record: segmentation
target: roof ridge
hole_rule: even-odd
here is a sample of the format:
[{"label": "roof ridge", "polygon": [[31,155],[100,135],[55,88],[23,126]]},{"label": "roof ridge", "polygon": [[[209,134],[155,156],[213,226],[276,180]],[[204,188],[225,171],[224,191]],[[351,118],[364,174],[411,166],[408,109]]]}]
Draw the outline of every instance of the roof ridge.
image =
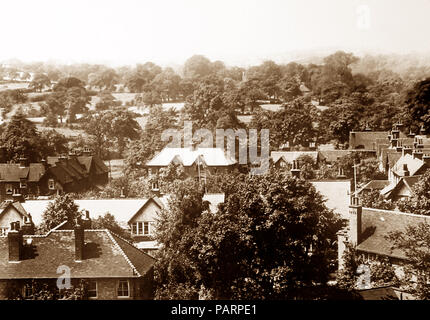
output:
[{"label": "roof ridge", "polygon": [[123,250],[114,237],[108,229],[104,229],[108,236],[123,256],[127,262],[131,267],[136,274],[140,277],[142,277],[142,276],[138,271],[137,269],[130,260]]},{"label": "roof ridge", "polygon": [[143,251],[132,243],[132,242],[124,238],[116,233],[115,233],[110,230],[109,231],[112,235],[117,237],[133,247],[133,248],[137,249],[140,253],[146,256],[148,256],[152,258],[153,258],[153,257],[149,255],[145,252]]}]

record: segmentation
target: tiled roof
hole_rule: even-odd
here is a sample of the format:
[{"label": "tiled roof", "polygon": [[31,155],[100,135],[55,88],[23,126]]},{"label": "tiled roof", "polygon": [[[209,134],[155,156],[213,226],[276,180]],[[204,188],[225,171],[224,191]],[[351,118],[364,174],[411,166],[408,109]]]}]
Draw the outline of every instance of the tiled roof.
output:
[{"label": "tiled roof", "polygon": [[85,236],[84,259],[80,262],[75,262],[74,241],[74,230],[56,230],[42,236],[23,236],[24,240],[32,238],[32,246],[24,249],[24,258],[18,263],[8,263],[8,236],[0,237],[0,279],[54,278],[58,278],[57,268],[62,265],[69,266],[72,278],[94,278],[139,277],[145,275],[152,267],[155,260],[126,241],[107,230],[85,230]]},{"label": "tiled roof", "polygon": [[2,215],[9,206],[13,206],[20,214],[26,217],[28,217],[28,213],[26,211],[22,206],[20,202],[2,201],[4,202],[0,203],[0,215]]},{"label": "tiled roof", "polygon": [[359,194],[363,192],[363,191],[376,190],[382,190],[391,184],[392,183],[388,180],[371,180],[358,190],[357,190],[356,194]]},{"label": "tiled roof", "polygon": [[20,164],[10,164],[0,163],[0,180],[11,182],[18,182],[22,179],[28,179],[29,182],[38,182],[45,172],[45,168],[42,164],[32,163],[27,167],[20,167]]},{"label": "tiled roof", "polygon": [[349,139],[349,145],[351,149],[355,149],[359,147],[365,149],[376,150],[377,145],[376,140],[379,139],[384,139],[388,140],[388,131],[381,131],[377,132],[371,131],[365,131],[361,132],[350,132]]},{"label": "tiled roof", "polygon": [[391,188],[387,189],[383,189],[383,193],[386,198],[391,198],[394,196],[401,190],[402,186],[406,186],[409,190],[412,195],[413,191],[413,187],[419,180],[421,176],[422,175],[418,175],[414,176],[410,176],[402,177],[396,185],[391,185]]},{"label": "tiled roof", "polygon": [[348,214],[349,210],[350,198],[349,191],[350,193],[351,184],[350,180],[332,180],[328,181],[310,181],[315,188],[326,200],[326,206],[342,216],[342,218],[347,219],[349,218]]},{"label": "tiled roof", "polygon": [[318,159],[318,151],[272,151],[271,153],[271,157],[274,163],[276,163],[282,158],[285,162],[290,163],[302,156],[308,156],[312,158],[316,163]]},{"label": "tiled roof", "polygon": [[232,165],[236,163],[236,161],[225,154],[223,149],[217,148],[198,148],[194,150],[190,148],[168,148],[166,147],[151,160],[145,165],[150,166],[160,166],[162,167],[167,166],[171,163],[174,158],[179,159],[183,166],[190,166],[194,164],[199,157],[207,166],[227,166]]},{"label": "tiled roof", "polygon": [[[120,225],[125,226],[132,217],[138,213],[141,208],[150,200],[146,198],[141,199],[92,199],[74,200],[75,204],[79,206],[79,210],[88,210],[92,219],[95,219],[108,213],[112,214]],[[32,215],[35,225],[41,225],[43,213],[51,202],[55,200],[27,200],[21,204],[26,211]]]},{"label": "tiled roof", "polygon": [[415,226],[423,222],[430,223],[430,216],[418,215],[393,211],[366,208],[362,208],[362,237],[358,246],[357,247],[359,250],[376,254],[390,256],[403,259],[406,257],[403,251],[399,249],[390,250],[392,243],[385,238],[390,232],[399,231],[404,231],[406,226],[411,225]]}]

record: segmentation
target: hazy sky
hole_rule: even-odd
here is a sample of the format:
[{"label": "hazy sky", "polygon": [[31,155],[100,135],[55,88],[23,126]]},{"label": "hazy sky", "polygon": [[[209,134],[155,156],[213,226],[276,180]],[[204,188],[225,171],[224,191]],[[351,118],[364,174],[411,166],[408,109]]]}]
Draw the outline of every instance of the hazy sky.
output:
[{"label": "hazy sky", "polygon": [[67,63],[81,61],[119,64],[131,64],[150,60],[161,64],[182,63],[193,54],[202,54],[213,60],[223,60],[227,62],[238,64],[254,59],[263,59],[290,52],[326,48],[342,48],[346,50],[369,50],[385,52],[408,53],[413,51],[430,52],[430,0],[224,0],[75,0],[71,1],[57,0],[1,0],[0,5],[0,60],[16,58],[26,61],[48,60],[52,59]]}]

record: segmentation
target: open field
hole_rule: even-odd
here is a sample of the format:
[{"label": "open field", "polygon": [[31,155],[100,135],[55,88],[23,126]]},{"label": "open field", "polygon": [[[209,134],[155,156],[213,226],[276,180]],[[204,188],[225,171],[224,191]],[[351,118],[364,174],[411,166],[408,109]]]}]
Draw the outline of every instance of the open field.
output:
[{"label": "open field", "polygon": [[8,90],[21,89],[27,89],[28,87],[28,83],[26,82],[16,82],[18,83],[13,82],[11,83],[1,83],[0,86],[0,91]]}]

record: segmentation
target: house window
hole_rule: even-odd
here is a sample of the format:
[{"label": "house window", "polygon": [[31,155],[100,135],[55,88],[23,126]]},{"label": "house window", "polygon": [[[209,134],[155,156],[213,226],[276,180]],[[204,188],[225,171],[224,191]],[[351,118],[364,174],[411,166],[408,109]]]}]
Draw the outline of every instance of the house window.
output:
[{"label": "house window", "polygon": [[135,235],[150,235],[151,233],[150,222],[134,222],[136,223],[132,223],[132,233]]},{"label": "house window", "polygon": [[149,222],[143,222],[143,231],[144,235],[149,235]]},{"label": "house window", "polygon": [[21,194],[20,189],[16,188],[14,188],[13,193],[15,195],[20,195]]},{"label": "house window", "polygon": [[280,167],[282,167],[282,168],[286,167],[286,163],[283,161],[280,162]]},{"label": "house window", "polygon": [[128,280],[120,280],[118,284],[117,296],[120,297],[129,297],[129,284]]},{"label": "house window", "polygon": [[7,227],[1,227],[0,230],[0,236],[6,236],[9,230],[9,228]]},{"label": "house window", "polygon": [[48,186],[49,190],[55,190],[55,181],[53,179],[49,179],[48,182]]},{"label": "house window", "polygon": [[153,181],[152,184],[152,190],[154,191],[158,191],[159,189],[158,181]]},{"label": "house window", "polygon": [[21,180],[20,183],[20,188],[23,189],[27,188],[27,182],[25,180]]},{"label": "house window", "polygon": [[89,281],[87,289],[88,298],[97,298],[97,282],[95,281]]},{"label": "house window", "polygon": [[33,286],[31,284],[27,284],[25,285],[24,286],[23,291],[23,295],[24,299],[28,299],[33,297]]},{"label": "house window", "polygon": [[13,192],[13,188],[12,184],[6,184],[5,189],[6,194],[12,194]]}]

